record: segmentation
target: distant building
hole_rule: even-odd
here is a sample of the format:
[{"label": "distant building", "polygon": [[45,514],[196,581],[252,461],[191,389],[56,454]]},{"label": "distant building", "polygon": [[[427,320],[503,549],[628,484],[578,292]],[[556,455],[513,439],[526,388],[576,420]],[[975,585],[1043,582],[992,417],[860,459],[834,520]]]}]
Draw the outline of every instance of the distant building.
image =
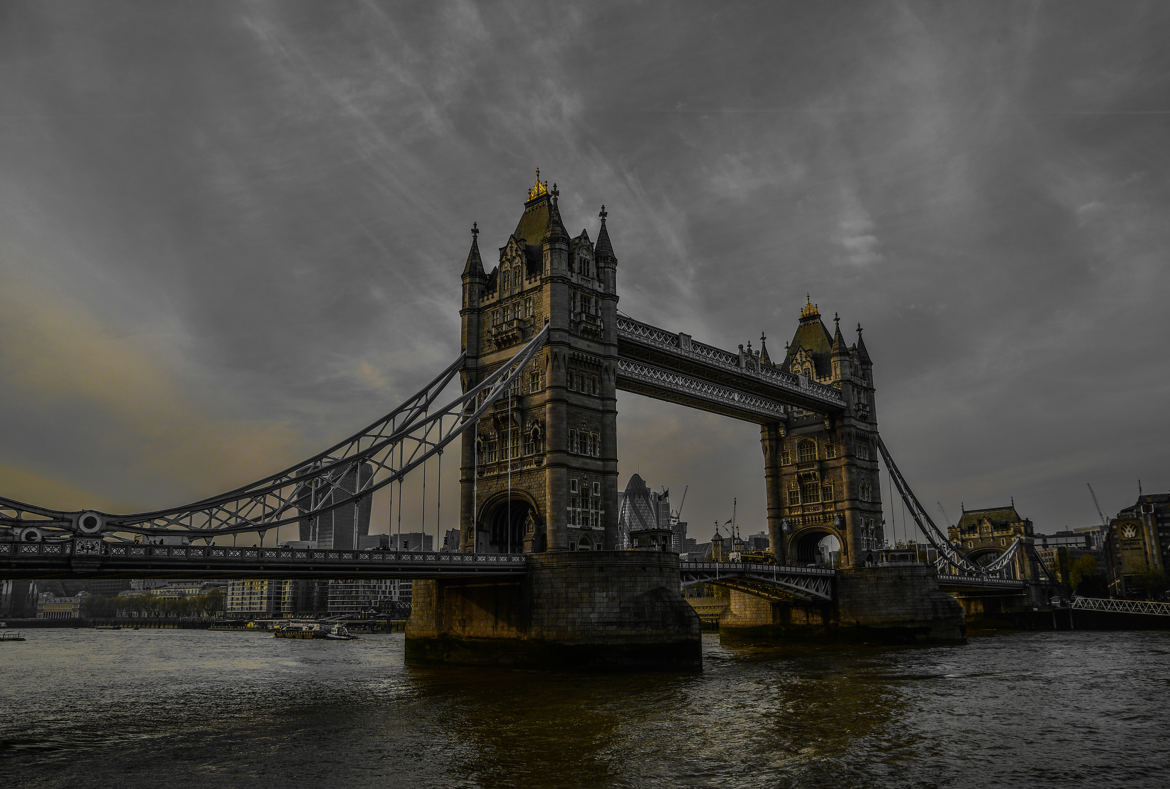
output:
[{"label": "distant building", "polygon": [[[303,516],[299,518],[299,539],[324,549],[352,550],[358,547],[361,537],[368,535],[371,509],[371,496],[365,495],[352,503],[339,505],[316,516]],[[373,477],[374,468],[370,463],[365,463],[360,466],[351,467],[342,479],[332,487],[318,478],[302,486],[296,496],[297,507],[302,513],[343,500],[359,490],[359,482],[364,485]]]},{"label": "distant building", "polygon": [[[965,550],[969,559],[978,564],[988,564],[993,562],[1009,548],[1017,537],[1029,544],[1033,541],[1033,521],[1020,517],[1013,504],[1007,506],[970,510],[965,509],[957,525],[948,527],[948,539]],[[1013,560],[1011,574],[1019,579],[1032,579],[1036,577],[1027,550],[1019,550]]]},{"label": "distant building", "polygon": [[39,595],[37,607],[36,618],[41,619],[73,619],[81,616],[81,608],[88,593],[83,591],[71,596],[57,596],[47,592]]},{"label": "distant building", "polygon": [[655,493],[650,490],[639,474],[633,474],[624,491],[619,494],[618,543],[619,549],[644,548],[682,553],[687,543],[686,533],[687,524],[671,514],[669,492]]},{"label": "distant building", "polygon": [[352,617],[361,617],[368,613],[397,613],[408,607],[411,601],[411,582],[397,579],[346,579],[328,581],[328,614]]},{"label": "distant building", "polygon": [[281,579],[233,579],[228,584],[225,596],[225,613],[230,617],[277,617],[293,613],[294,588],[293,581]]},{"label": "distant building", "polygon": [[388,546],[390,550],[401,551],[433,551],[434,541],[434,535],[418,532],[404,532],[406,533],[388,535]]},{"label": "distant building", "polygon": [[16,580],[0,580],[0,616],[14,618],[35,617],[37,608],[38,594],[36,581],[14,579]]},{"label": "distant building", "polygon": [[460,535],[458,529],[451,529],[444,532],[443,543],[441,551],[445,552],[458,552],[460,549]]},{"label": "distant building", "polygon": [[1170,563],[1170,493],[1140,495],[1135,504],[1122,510],[1110,522],[1105,548],[1106,561],[1114,594],[1129,597],[1152,597],[1163,590],[1152,587],[1164,585],[1164,576]]}]

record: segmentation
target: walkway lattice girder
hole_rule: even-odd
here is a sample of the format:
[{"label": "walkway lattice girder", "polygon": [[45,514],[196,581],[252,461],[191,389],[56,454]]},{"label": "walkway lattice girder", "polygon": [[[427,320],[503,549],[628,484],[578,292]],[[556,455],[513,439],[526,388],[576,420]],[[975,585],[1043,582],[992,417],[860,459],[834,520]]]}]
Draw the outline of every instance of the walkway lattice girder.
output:
[{"label": "walkway lattice girder", "polygon": [[[702,382],[724,387],[745,397],[753,397],[772,404],[772,409],[797,408],[827,414],[837,414],[845,411],[845,402],[839,389],[760,364],[753,354],[731,352],[693,340],[688,334],[671,332],[619,314],[617,319],[618,351],[621,362],[637,363]],[[775,413],[731,407],[733,412],[718,409],[718,400],[700,399],[684,404],[753,421],[776,421]],[[678,394],[678,389],[665,387],[661,390],[669,401]],[[618,387],[657,397],[655,390],[641,391],[623,386],[620,376]]]}]

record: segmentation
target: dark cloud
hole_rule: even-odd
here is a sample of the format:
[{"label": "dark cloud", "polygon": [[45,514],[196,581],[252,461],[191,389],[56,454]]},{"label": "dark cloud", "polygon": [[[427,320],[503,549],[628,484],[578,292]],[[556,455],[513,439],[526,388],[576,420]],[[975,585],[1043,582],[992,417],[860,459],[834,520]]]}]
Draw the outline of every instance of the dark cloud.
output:
[{"label": "dark cloud", "polygon": [[[561,185],[566,225],[596,233],[598,206],[608,204],[624,312],[731,348],[764,332],[779,353],[806,294],[849,327],[861,321],[875,362],[882,431],[923,500],[982,507],[1014,498],[1047,531],[1096,519],[1082,483],[1092,481],[1110,511],[1131,501],[1140,476],[1148,489],[1165,489],[1166,369],[1167,129],[1170,120],[1170,10],[1161,3],[1127,3],[1124,15],[1101,3],[773,3],[595,4],[115,2],[95,4],[7,2],[0,11],[0,402],[0,491],[78,507],[80,497],[129,510],[197,497],[285,465],[371,421],[442,368],[457,352],[458,277],[474,220],[486,255],[512,229],[534,166]],[[727,517],[734,496],[747,529],[763,523],[763,494],[756,429],[628,396],[620,400],[622,477],[637,471],[654,487],[690,485],[685,514],[700,529]]]}]

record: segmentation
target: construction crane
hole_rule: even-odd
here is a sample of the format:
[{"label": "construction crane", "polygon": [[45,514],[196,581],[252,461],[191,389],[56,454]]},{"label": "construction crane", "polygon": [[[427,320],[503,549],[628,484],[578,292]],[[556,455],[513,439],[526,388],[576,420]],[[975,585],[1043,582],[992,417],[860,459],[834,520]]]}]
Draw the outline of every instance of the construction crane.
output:
[{"label": "construction crane", "polygon": [[1108,529],[1108,523],[1100,507],[1098,500],[1090,483],[1086,483],[1101,521],[1103,529]]},{"label": "construction crane", "polygon": [[682,509],[685,504],[685,500],[689,485],[685,485],[678,509],[671,513],[671,520],[672,524],[680,522]]}]

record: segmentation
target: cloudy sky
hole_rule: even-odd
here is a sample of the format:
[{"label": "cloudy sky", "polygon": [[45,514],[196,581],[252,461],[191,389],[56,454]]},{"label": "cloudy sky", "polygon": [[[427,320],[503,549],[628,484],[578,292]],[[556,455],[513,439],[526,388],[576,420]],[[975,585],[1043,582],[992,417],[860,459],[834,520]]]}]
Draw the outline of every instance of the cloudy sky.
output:
[{"label": "cloudy sky", "polygon": [[[568,230],[595,233],[602,202],[618,259],[622,312],[730,349],[766,333],[779,356],[807,295],[851,330],[860,322],[875,362],[880,430],[921,500],[937,515],[1010,501],[1043,532],[1097,521],[1085,483],[1091,481],[1109,515],[1145,491],[1168,491],[1170,289],[1170,4],[1163,2],[432,3],[318,2],[2,2],[0,11],[0,494],[53,507],[140,511],[208,496],[285,467],[368,424],[432,377],[458,353],[459,276],[476,220],[485,251],[502,245],[515,224],[535,168],[560,185]],[[745,532],[763,526],[762,458],[755,427],[625,394],[619,399],[621,483],[633,472],[678,494],[689,484],[683,516],[701,538],[738,503]],[[901,534],[899,507],[886,525]]]}]

